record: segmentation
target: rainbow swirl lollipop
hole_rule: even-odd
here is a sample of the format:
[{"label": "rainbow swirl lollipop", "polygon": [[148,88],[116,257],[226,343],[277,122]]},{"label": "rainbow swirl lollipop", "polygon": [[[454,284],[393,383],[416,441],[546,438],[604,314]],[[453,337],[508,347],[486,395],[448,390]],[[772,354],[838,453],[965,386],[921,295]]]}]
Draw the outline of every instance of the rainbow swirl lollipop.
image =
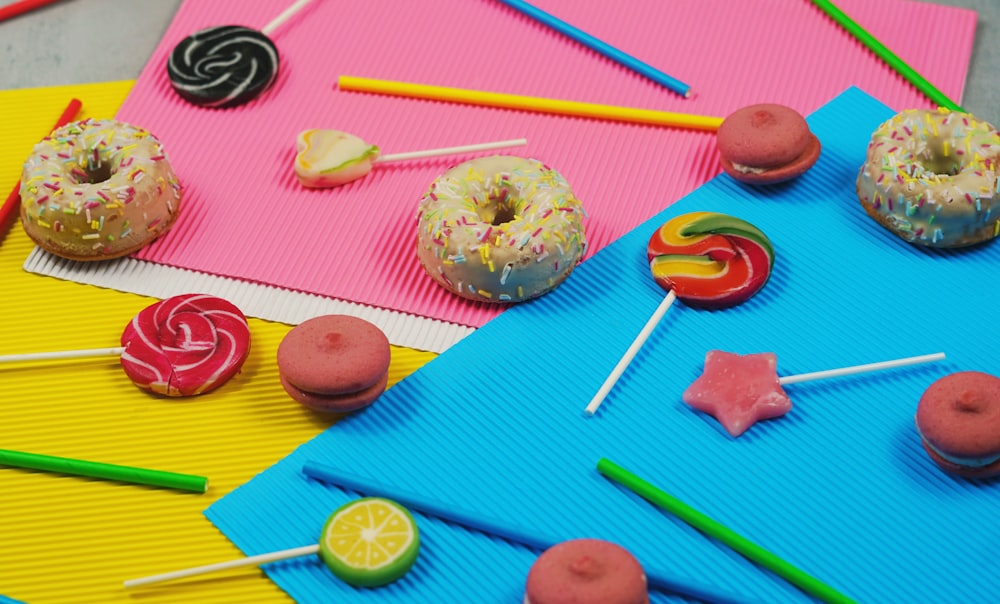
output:
[{"label": "rainbow swirl lollipop", "polygon": [[766,235],[752,224],[729,215],[711,212],[694,212],[675,217],[664,224],[649,239],[647,254],[654,280],[666,290],[673,291],[678,298],[690,306],[709,308],[724,308],[742,303],[759,291],[769,279],[774,260],[774,249]]},{"label": "rainbow swirl lollipop", "polygon": [[764,233],[746,221],[725,214],[710,212],[693,212],[672,218],[653,233],[647,247],[647,255],[654,280],[666,290],[667,294],[586,407],[585,415],[594,414],[674,301],[680,299],[690,306],[719,309],[740,304],[751,297],[765,285],[770,276],[774,260],[774,248]]}]

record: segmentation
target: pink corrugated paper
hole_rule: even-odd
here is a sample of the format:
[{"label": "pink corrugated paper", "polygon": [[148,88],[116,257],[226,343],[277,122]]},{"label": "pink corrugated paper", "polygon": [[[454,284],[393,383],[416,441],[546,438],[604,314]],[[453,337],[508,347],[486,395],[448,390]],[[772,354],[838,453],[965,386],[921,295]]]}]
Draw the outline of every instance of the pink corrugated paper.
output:
[{"label": "pink corrugated paper", "polygon": [[[442,290],[423,274],[415,255],[416,204],[430,182],[463,156],[382,165],[366,178],[335,190],[301,189],[291,171],[296,134],[307,128],[334,128],[355,133],[388,153],[524,137],[530,144],[509,152],[540,159],[563,173],[585,205],[591,254],[719,172],[713,134],[339,91],[334,84],[340,74],[719,116],[752,102],[781,102],[808,114],[849,86],[857,86],[894,108],[929,107],[929,101],[807,1],[655,0],[535,0],[537,6],[692,85],[693,97],[684,99],[492,0],[365,1],[316,0],[272,34],[283,58],[275,86],[249,105],[220,111],[192,106],[173,93],[164,68],[169,51],[188,34],[208,26],[232,23],[261,28],[288,6],[290,0],[186,0],[181,7],[117,117],[144,126],[161,138],[187,191],[182,216],[170,233],[138,256],[149,261],[293,289],[477,327],[499,312],[497,307],[466,302]],[[901,0],[840,0],[839,6],[954,100],[960,100],[975,31],[975,12]]]}]

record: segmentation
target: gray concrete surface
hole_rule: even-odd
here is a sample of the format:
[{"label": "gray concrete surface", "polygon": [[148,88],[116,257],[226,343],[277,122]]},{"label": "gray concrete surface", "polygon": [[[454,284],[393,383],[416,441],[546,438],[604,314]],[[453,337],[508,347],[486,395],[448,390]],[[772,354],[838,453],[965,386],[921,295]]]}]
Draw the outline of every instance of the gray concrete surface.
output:
[{"label": "gray concrete surface", "polygon": [[[0,89],[21,88],[130,79],[138,77],[182,0],[60,0],[47,6],[0,23]],[[1000,124],[1000,0],[934,0],[936,4],[966,7],[979,13],[975,44],[962,105],[979,118]],[[772,2],[779,1],[804,2],[808,0],[754,0]],[[110,28],[116,32],[114,36],[102,35]],[[0,0],[0,6],[10,4],[10,0]],[[47,40],[47,44],[35,44],[38,39]]]}]

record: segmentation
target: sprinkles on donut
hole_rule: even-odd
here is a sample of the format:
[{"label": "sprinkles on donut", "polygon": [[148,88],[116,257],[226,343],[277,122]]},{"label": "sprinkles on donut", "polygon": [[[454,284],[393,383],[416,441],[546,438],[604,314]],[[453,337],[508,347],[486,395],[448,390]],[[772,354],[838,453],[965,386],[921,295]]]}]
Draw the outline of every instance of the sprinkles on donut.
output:
[{"label": "sprinkles on donut", "polygon": [[441,286],[466,299],[491,303],[513,303],[540,296],[559,285],[574,269],[587,249],[583,225],[584,209],[561,174],[536,160],[512,156],[491,156],[471,160],[455,166],[432,183],[419,204],[418,221],[418,257],[426,272]]},{"label": "sprinkles on donut", "polygon": [[1000,168],[1000,134],[992,124],[978,120],[970,114],[941,110],[907,110],[896,115],[876,128],[867,149],[867,158],[856,180],[857,195],[865,211],[882,226],[908,242],[932,247],[949,248],[968,246],[995,238],[1000,234],[1000,184],[997,179]]},{"label": "sprinkles on donut", "polygon": [[58,256],[81,261],[109,259],[127,255],[143,247],[167,231],[178,215],[183,192],[161,144],[148,130],[113,120],[85,119],[60,128],[37,144],[23,166],[20,188],[20,215],[25,232],[40,247]]}]

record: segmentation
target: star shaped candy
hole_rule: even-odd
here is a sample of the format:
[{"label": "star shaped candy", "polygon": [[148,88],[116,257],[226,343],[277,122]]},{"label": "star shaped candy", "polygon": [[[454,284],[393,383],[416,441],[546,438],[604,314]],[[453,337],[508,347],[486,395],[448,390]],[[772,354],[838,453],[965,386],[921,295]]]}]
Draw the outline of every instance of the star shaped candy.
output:
[{"label": "star shaped candy", "polygon": [[793,405],[781,386],[776,371],[776,355],[772,353],[762,353],[742,355],[712,349],[706,355],[704,371],[685,391],[682,396],[683,401],[692,407],[715,417],[732,436],[738,436],[758,421],[778,417],[788,412]]}]

